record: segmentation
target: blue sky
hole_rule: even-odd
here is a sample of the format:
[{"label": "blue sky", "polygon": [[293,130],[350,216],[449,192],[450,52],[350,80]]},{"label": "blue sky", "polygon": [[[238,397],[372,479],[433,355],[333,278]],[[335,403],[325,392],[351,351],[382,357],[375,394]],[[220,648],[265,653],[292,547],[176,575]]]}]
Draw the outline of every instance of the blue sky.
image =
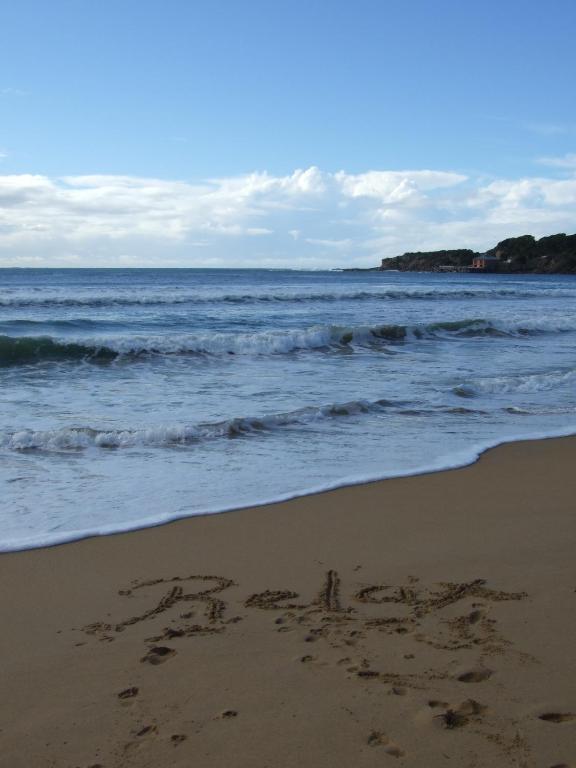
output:
[{"label": "blue sky", "polygon": [[575,0],[487,0],[482,3],[448,0],[187,0],[3,0],[0,29],[0,264],[157,265],[335,266],[366,264],[413,247],[489,247],[498,236],[576,229],[576,99]]}]

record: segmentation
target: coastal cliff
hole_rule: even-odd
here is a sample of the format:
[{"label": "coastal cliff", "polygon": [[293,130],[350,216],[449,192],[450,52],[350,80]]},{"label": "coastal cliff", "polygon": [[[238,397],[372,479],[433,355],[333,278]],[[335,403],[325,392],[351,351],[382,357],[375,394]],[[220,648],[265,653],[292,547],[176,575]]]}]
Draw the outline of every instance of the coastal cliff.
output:
[{"label": "coastal cliff", "polygon": [[456,269],[470,267],[474,259],[486,256],[495,258],[492,271],[504,273],[543,273],[552,274],[559,273],[576,274],[576,234],[568,235],[562,233],[536,239],[531,235],[505,239],[484,254],[477,253],[469,249],[444,250],[424,252],[408,252],[396,257],[383,259],[381,266],[376,270],[423,271],[439,271],[443,268],[452,267]]}]

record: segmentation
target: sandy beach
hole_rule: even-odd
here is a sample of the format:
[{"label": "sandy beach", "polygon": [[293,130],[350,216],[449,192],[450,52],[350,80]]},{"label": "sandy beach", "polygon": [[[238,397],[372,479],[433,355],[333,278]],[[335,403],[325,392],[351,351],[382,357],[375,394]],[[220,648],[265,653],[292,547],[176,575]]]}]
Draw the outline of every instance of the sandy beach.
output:
[{"label": "sandy beach", "polygon": [[282,768],[404,766],[408,768],[514,766],[541,768],[576,766],[576,635],[575,496],[576,437],[508,445],[489,451],[473,467],[349,488],[274,505],[188,520],[141,531],[0,557],[1,653],[0,765],[10,768],[166,768]]}]

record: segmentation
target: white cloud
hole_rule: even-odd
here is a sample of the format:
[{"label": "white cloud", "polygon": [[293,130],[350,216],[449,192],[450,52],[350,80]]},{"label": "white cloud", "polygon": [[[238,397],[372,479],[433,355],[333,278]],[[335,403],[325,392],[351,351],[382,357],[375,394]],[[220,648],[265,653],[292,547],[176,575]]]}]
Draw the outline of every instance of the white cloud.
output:
[{"label": "white cloud", "polygon": [[565,206],[570,206],[576,204],[576,178],[564,179],[529,178],[512,181],[503,180],[490,183],[480,190],[478,198],[484,206],[497,206],[500,211],[511,210],[527,211],[532,210],[540,210],[544,213],[550,213],[552,209]]},{"label": "white cloud", "polygon": [[312,245],[317,245],[322,246],[328,248],[339,249],[343,249],[350,248],[354,246],[354,242],[352,239],[348,238],[340,240],[316,238],[306,238],[305,242]]},{"label": "white cloud", "polygon": [[343,194],[354,198],[361,197],[375,198],[385,203],[392,203],[403,202],[413,197],[419,197],[424,192],[446,187],[450,187],[466,180],[465,176],[453,173],[422,170],[424,171],[373,171],[356,175],[349,175],[343,172],[335,174],[336,181],[340,183]]},{"label": "white cloud", "polygon": [[539,158],[539,163],[549,166],[567,169],[572,169],[576,170],[576,153],[569,153],[560,157],[545,157]]},{"label": "white cloud", "polygon": [[280,177],[264,172],[197,182],[111,175],[90,175],[55,178],[29,174],[0,176],[0,265],[154,266],[278,266],[323,267],[373,265],[381,258],[410,250],[458,247],[486,248],[505,237],[528,233],[539,235],[576,230],[576,172],[576,154],[547,159],[547,164],[567,170],[563,178],[529,177],[515,180],[470,178],[456,172],[424,170],[392,171],[380,170],[357,174],[324,172],[314,166]]}]

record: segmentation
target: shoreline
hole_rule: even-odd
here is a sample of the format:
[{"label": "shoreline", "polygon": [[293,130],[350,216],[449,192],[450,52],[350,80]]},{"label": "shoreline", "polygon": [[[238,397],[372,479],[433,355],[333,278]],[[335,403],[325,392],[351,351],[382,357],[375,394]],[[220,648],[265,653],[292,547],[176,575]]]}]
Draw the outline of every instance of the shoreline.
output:
[{"label": "shoreline", "polygon": [[52,540],[41,540],[10,546],[0,543],[0,558],[5,554],[31,551],[39,549],[51,548],[79,542],[89,539],[121,535],[165,526],[195,518],[234,513],[257,508],[274,506],[283,503],[315,496],[344,489],[401,479],[414,478],[448,472],[473,466],[487,453],[503,446],[576,437],[576,426],[550,433],[530,433],[518,436],[496,439],[457,453],[451,460],[439,465],[431,464],[412,470],[391,474],[373,475],[345,479],[334,484],[328,484],[259,501],[250,502],[236,506],[203,509],[196,512],[177,514],[158,520],[144,518],[140,523],[112,526],[80,532],[71,532],[63,537]]},{"label": "shoreline", "polygon": [[0,555],[0,607],[6,623],[0,636],[1,669],[0,744],[9,768],[149,768],[163,766],[218,768],[399,765],[408,768],[515,766],[570,766],[576,763],[576,656],[574,649],[576,586],[573,466],[576,458],[576,436],[508,443],[483,453],[479,460],[462,468],[356,485],[227,514],[202,515],[141,530]]}]

